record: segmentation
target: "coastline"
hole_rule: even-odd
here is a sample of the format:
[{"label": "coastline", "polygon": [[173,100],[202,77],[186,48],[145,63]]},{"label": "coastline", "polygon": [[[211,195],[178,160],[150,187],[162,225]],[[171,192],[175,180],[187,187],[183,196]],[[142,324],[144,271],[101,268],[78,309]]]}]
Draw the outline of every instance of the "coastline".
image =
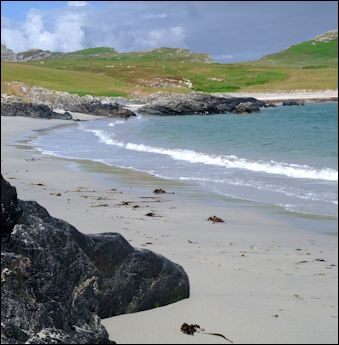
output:
[{"label": "coastline", "polygon": [[[221,338],[199,334],[193,337],[181,334],[180,329],[182,323],[197,323],[207,331],[221,333],[235,342],[268,343],[318,342],[337,343],[337,337],[337,244],[331,236],[303,231],[280,220],[267,219],[253,210],[219,207],[212,205],[202,206],[184,201],[176,194],[165,194],[160,197],[152,193],[158,180],[149,177],[149,193],[142,194],[132,185],[130,189],[116,190],[115,176],[106,172],[99,173],[94,169],[78,169],[79,162],[43,155],[24,144],[18,146],[15,142],[27,131],[48,129],[54,126],[75,124],[60,120],[40,120],[24,118],[2,118],[2,143],[3,175],[17,187],[19,198],[40,201],[53,216],[63,218],[85,233],[117,231],[126,237],[134,246],[151,249],[182,265],[190,277],[192,291],[191,298],[166,307],[158,308],[149,311],[106,319],[103,323],[114,340],[121,343],[226,343]],[[210,224],[205,220],[214,213],[226,220],[225,224]],[[160,217],[149,218],[144,215],[150,210]],[[138,179],[138,174],[132,174],[125,179]],[[121,205],[123,201],[132,201],[130,205]],[[85,187],[84,192],[75,191],[80,187]],[[166,189],[172,187],[164,182]],[[327,262],[318,262],[319,257]],[[98,205],[107,203],[108,207]]]},{"label": "coastline", "polygon": [[251,92],[253,91],[245,92],[223,93],[215,93],[214,95],[221,95],[236,97],[253,97],[261,101],[268,102],[274,104],[282,104],[282,102],[287,101],[306,102],[310,103],[325,102],[329,102],[338,101],[338,90],[321,90],[317,91],[303,90],[294,90],[292,91],[286,91],[264,92]]}]

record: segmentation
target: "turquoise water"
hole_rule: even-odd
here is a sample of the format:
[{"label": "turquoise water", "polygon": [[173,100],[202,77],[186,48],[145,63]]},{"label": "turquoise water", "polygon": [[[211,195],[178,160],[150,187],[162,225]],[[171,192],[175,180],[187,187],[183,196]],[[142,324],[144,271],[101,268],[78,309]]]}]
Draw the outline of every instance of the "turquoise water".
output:
[{"label": "turquoise water", "polygon": [[280,107],[264,109],[261,113],[246,115],[181,116],[169,117],[139,116],[126,122],[119,120],[99,120],[79,123],[78,127],[70,127],[53,131],[36,140],[35,144],[44,153],[73,158],[90,159],[102,162],[106,164],[142,171],[155,176],[186,181],[200,185],[203,189],[230,197],[280,206],[290,211],[318,215],[337,215],[338,145],[338,103],[324,103],[301,106]]}]

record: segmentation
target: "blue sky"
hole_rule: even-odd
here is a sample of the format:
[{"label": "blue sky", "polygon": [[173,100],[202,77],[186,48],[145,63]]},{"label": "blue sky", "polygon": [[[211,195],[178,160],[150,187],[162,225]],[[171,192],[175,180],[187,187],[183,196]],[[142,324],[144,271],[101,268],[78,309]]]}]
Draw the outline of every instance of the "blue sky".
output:
[{"label": "blue sky", "polygon": [[2,26],[1,31],[1,41],[16,52],[34,48],[58,51],[69,51],[98,46],[111,46],[119,51],[146,50],[165,46],[187,48],[197,52],[208,52],[218,61],[227,62],[256,59],[266,54],[283,49],[295,43],[305,40],[332,29],[338,29],[337,1],[184,1],[1,1]]}]

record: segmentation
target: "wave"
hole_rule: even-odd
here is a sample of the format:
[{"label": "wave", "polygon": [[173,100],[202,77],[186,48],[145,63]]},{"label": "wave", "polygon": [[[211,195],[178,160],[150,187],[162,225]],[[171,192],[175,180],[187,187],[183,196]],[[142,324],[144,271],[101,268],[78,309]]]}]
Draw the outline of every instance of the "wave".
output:
[{"label": "wave", "polygon": [[91,132],[97,136],[103,143],[120,147],[128,150],[165,155],[170,157],[175,160],[180,160],[192,163],[196,163],[219,166],[229,168],[243,169],[255,172],[274,174],[295,178],[312,179],[316,179],[328,181],[338,181],[338,173],[336,170],[328,168],[318,169],[305,165],[301,165],[282,162],[278,162],[273,160],[266,162],[261,160],[257,161],[253,161],[235,156],[236,155],[219,155],[207,154],[184,149],[172,149],[150,146],[142,144],[126,143],[112,139],[112,135],[96,129],[86,129],[87,132]]}]

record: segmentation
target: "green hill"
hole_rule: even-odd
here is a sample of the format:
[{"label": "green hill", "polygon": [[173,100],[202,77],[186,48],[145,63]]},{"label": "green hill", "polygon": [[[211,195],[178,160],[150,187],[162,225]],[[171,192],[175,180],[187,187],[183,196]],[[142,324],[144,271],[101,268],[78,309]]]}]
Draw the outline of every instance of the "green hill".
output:
[{"label": "green hill", "polygon": [[205,92],[266,91],[307,89],[311,90],[330,89],[336,89],[338,84],[337,69],[337,36],[328,33],[312,40],[295,45],[284,51],[266,56],[259,61],[235,64],[222,64],[213,62],[208,54],[201,54],[192,52],[186,49],[162,48],[144,52],[138,52],[118,53],[112,48],[103,47],[91,48],[69,53],[52,54],[39,60],[20,62],[2,62],[1,82],[18,81],[33,85],[85,95],[85,94],[134,97],[157,92],[190,92],[191,90]]},{"label": "green hill", "polygon": [[311,40],[294,45],[283,51],[265,56],[257,62],[263,65],[280,66],[289,66],[311,68],[333,67],[337,67],[338,63],[338,31],[330,31]]}]

